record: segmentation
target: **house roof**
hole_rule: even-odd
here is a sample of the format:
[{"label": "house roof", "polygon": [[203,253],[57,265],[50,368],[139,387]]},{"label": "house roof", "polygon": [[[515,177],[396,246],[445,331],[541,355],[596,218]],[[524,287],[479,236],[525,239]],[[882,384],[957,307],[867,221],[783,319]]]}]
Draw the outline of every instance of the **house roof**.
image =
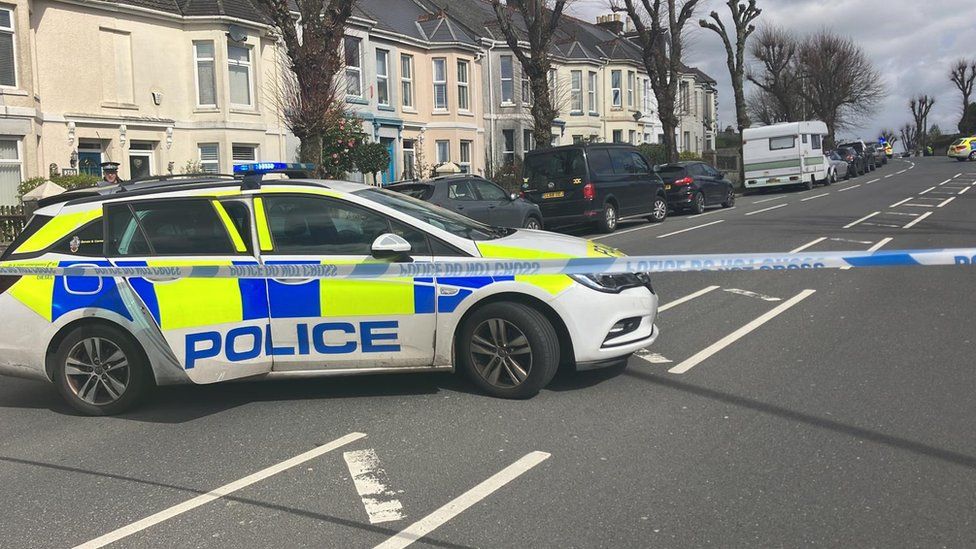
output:
[{"label": "house roof", "polygon": [[184,17],[219,16],[229,17],[262,24],[270,24],[269,20],[255,0],[100,0],[106,3],[132,6]]},{"label": "house roof", "polygon": [[476,38],[453,19],[440,12],[412,0],[358,0],[354,7],[356,15],[375,21],[377,28],[421,41],[435,43],[457,43],[476,46]]}]

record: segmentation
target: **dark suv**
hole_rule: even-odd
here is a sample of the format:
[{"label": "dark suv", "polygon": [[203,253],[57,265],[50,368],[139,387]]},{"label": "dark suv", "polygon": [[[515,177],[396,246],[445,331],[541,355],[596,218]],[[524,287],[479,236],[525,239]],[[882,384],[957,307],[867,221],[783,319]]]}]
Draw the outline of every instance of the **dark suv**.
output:
[{"label": "dark suv", "polygon": [[864,158],[864,173],[874,171],[878,166],[876,157],[873,151],[868,149],[867,145],[861,140],[854,141],[840,144],[838,147],[849,148],[853,149]]},{"label": "dark suv", "polygon": [[734,186],[720,171],[703,162],[680,162],[658,166],[656,170],[665,183],[665,189],[669,207],[674,210],[686,210],[699,215],[704,212],[706,207],[718,205],[727,208],[734,206],[735,200]]},{"label": "dark suv", "polygon": [[661,222],[667,217],[667,200],[662,179],[652,171],[651,165],[634,146],[622,144],[578,144],[533,151],[527,154],[524,161],[523,192],[528,199],[539,205],[547,226],[595,223],[602,232],[614,232],[620,219],[644,217],[653,222]]}]

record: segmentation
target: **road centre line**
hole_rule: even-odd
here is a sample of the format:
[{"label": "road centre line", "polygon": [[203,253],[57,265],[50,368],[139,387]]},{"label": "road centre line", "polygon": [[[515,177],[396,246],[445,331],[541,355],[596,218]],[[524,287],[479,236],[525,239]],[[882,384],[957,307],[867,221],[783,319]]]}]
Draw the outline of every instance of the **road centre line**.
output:
[{"label": "road centre line", "polygon": [[750,216],[769,211],[788,206],[790,203],[785,203],[755,211],[751,212],[745,214],[745,216]]},{"label": "road centre line", "polygon": [[958,178],[962,176],[964,174],[962,173],[958,173],[951,178],[953,179]]},{"label": "road centre line", "polygon": [[876,211],[842,227],[845,229],[850,228],[854,226],[881,213],[880,211]]},{"label": "road centre line", "polygon": [[829,195],[831,193],[827,192],[829,193],[825,193],[818,195],[817,195],[810,197],[805,198],[800,200],[802,202],[809,201],[818,198],[824,197]]},{"label": "road centre line", "polygon": [[910,228],[923,220],[934,213],[930,211],[914,219],[907,224],[902,227],[904,229]]},{"label": "road centre line", "polygon": [[862,244],[871,244],[872,242],[873,241],[868,241],[856,240],[841,238],[830,238],[831,241],[851,243]]},{"label": "road centre line", "polygon": [[919,193],[919,195],[923,195],[937,188],[935,187],[937,186],[933,186]]},{"label": "road centre line", "polygon": [[699,214],[692,215],[687,217],[689,219],[693,219],[704,216],[731,211],[737,208],[734,206],[730,208],[717,209],[712,211]]},{"label": "road centre line", "polygon": [[866,183],[866,184],[870,184],[876,182],[880,180],[880,178],[876,178],[876,179],[871,180]]},{"label": "road centre line", "polygon": [[904,170],[902,170],[895,173],[899,175],[904,173],[908,170],[906,169]]},{"label": "road centre line", "polygon": [[893,175],[895,174],[889,174],[883,177],[887,178],[893,177]]},{"label": "road centre line", "polygon": [[663,312],[704,295],[721,287],[719,286],[709,286],[700,290],[660,306],[658,309],[658,313]]},{"label": "road centre line", "polygon": [[399,520],[406,517],[401,503],[397,497],[397,493],[388,487],[389,482],[386,471],[381,467],[379,457],[374,449],[368,449],[344,452],[343,457],[371,524],[375,524]]},{"label": "road centre line", "polygon": [[883,247],[894,239],[890,237],[886,237],[881,240],[869,248],[867,251],[872,252],[876,251]]},{"label": "road centre line", "polygon": [[657,236],[657,238],[664,238],[687,232],[717,224],[724,222],[726,220],[718,220],[712,222],[699,225],[677,231],[672,232]]},{"label": "road centre line", "polygon": [[474,487],[375,547],[375,549],[402,549],[423,538],[439,527],[547,459],[552,455],[548,453],[535,451],[526,455]]},{"label": "road centre line", "polygon": [[842,192],[850,190],[861,186],[860,184],[856,184],[839,190],[838,192]]},{"label": "road centre line", "polygon": [[964,188],[958,192],[958,195],[961,195],[968,191],[968,190],[973,187],[966,187]]},{"label": "road centre line", "polygon": [[940,186],[944,185],[950,182],[954,178],[951,178],[939,183],[939,187]]},{"label": "road centre line", "polygon": [[910,204],[905,204],[906,206],[913,207],[918,207],[931,208],[935,206],[932,204],[922,204],[908,203]]},{"label": "road centre line", "polygon": [[646,224],[633,228],[593,237],[589,240],[598,240],[611,237],[618,236],[642,230],[650,229],[654,228],[658,228],[664,226],[660,224]]},{"label": "road centre line", "polygon": [[811,247],[827,239],[824,237],[820,237],[799,247],[792,250],[787,253],[798,253]]},{"label": "road centre line", "polygon": [[907,212],[893,212],[887,211],[886,210],[885,215],[894,215],[907,216],[916,217],[920,215],[922,214],[920,214]]},{"label": "road centre line", "polygon": [[953,196],[948,198],[936,206],[937,208],[941,208],[945,206],[957,198]]},{"label": "road centre line", "polygon": [[904,199],[889,206],[889,208],[894,208],[899,206],[907,202],[911,201],[914,197],[910,197],[905,199]]},{"label": "road centre line", "polygon": [[758,204],[781,199],[786,198],[785,196],[777,196],[779,197],[775,197],[756,201],[751,204]]},{"label": "road centre line", "polygon": [[[892,224],[886,223],[882,223],[866,222],[861,225],[867,226],[871,226],[891,228],[903,228],[899,225]],[[847,269],[852,268],[849,266],[844,266],[840,269]]]},{"label": "road centre line", "polygon": [[224,497],[258,482],[297,466],[363,438],[367,434],[354,432],[257,472],[154,514],[75,547],[75,549],[89,549],[100,548],[208,503]]},{"label": "road centre line", "polygon": [[781,314],[816,292],[812,289],[806,289],[745,325],[682,362],[668,370],[669,373],[678,374],[683,374],[702,362],[758,328],[770,320]]}]

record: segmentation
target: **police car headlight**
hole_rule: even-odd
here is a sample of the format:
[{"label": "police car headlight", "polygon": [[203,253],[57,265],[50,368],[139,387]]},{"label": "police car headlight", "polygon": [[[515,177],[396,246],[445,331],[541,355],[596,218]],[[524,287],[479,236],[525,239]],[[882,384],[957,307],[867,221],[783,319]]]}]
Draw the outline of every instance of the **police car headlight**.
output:
[{"label": "police car headlight", "polygon": [[650,278],[646,273],[621,273],[617,274],[603,274],[569,275],[577,282],[595,290],[608,293],[618,293],[627,289],[639,287],[646,287],[653,292],[651,285]]}]

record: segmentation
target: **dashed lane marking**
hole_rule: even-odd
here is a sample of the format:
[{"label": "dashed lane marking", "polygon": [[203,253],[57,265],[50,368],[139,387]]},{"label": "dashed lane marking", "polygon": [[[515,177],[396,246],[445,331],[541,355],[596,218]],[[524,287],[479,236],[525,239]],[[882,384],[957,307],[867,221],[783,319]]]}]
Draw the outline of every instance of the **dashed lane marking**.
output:
[{"label": "dashed lane marking", "polygon": [[552,454],[536,451],[524,456],[515,462],[415,523],[375,547],[375,549],[402,549],[423,538],[442,525],[549,458]]},{"label": "dashed lane marking", "polygon": [[952,179],[955,179],[960,177],[964,174],[962,173],[956,173],[958,174],[954,175]]},{"label": "dashed lane marking", "polygon": [[719,286],[709,286],[707,287],[675,300],[663,305],[658,308],[658,314],[702,296],[721,287]]},{"label": "dashed lane marking", "polygon": [[838,192],[844,192],[861,186],[860,184],[856,184],[839,190]]},{"label": "dashed lane marking", "polygon": [[[902,226],[888,223],[865,222],[861,224],[864,226],[882,227],[889,228],[902,228]],[[849,266],[845,266],[840,269],[849,269]]]},{"label": "dashed lane marking", "polygon": [[872,252],[877,251],[886,245],[894,239],[890,237],[886,237],[881,240],[870,247],[867,251]]},{"label": "dashed lane marking", "polygon": [[812,200],[823,197],[827,196],[831,193],[824,193],[822,194],[813,196],[805,198],[799,201],[804,202]]},{"label": "dashed lane marking", "polygon": [[906,203],[912,200],[915,197],[911,197],[904,199],[889,206],[889,208],[894,208]]},{"label": "dashed lane marking", "polygon": [[946,180],[940,183],[939,182],[939,186],[945,185],[946,184],[953,180],[955,178],[950,178]]},{"label": "dashed lane marking", "polygon": [[678,374],[684,374],[694,367],[732,344],[779,315],[785,312],[808,297],[816,292],[816,290],[806,289],[757,318],[675,366],[668,370],[669,373]]},{"label": "dashed lane marking", "polygon": [[841,238],[830,238],[831,241],[840,242],[850,243],[863,244],[871,244],[873,241],[866,241],[849,239]]},{"label": "dashed lane marking", "polygon": [[785,196],[778,196],[780,197],[775,197],[756,201],[751,204],[759,204],[772,201],[779,200],[785,198]]},{"label": "dashed lane marking", "polygon": [[815,245],[825,240],[827,237],[821,237],[816,239],[790,251],[789,253],[798,253]]},{"label": "dashed lane marking", "polygon": [[920,214],[907,212],[892,212],[888,211],[890,212],[885,212],[885,215],[897,215],[904,216],[917,217],[922,214]]},{"label": "dashed lane marking", "polygon": [[770,296],[751,291],[733,288],[727,288],[722,291],[757,299],[764,301],[773,302],[783,301],[781,298],[775,297]]},{"label": "dashed lane marking", "polygon": [[923,195],[937,188],[935,187],[937,186],[933,186],[919,193],[919,195]]},{"label": "dashed lane marking", "polygon": [[705,216],[726,212],[737,209],[734,205],[733,207],[727,208],[717,209],[712,211],[699,214],[692,215],[687,217],[687,219],[693,219]]},{"label": "dashed lane marking", "polygon": [[845,229],[853,227],[871,218],[880,214],[880,211],[876,211],[867,215],[853,222],[848,224],[843,227]]},{"label": "dashed lane marking", "polygon": [[375,524],[399,520],[406,517],[401,503],[397,497],[397,493],[389,488],[389,482],[387,474],[380,464],[379,457],[374,449],[368,449],[344,452],[343,456],[357,491],[361,498],[370,523]]},{"label": "dashed lane marking", "polygon": [[677,231],[672,232],[657,236],[657,238],[664,238],[691,231],[710,226],[724,222],[726,220],[718,220],[712,222],[699,225]]},{"label": "dashed lane marking", "polygon": [[[887,178],[893,177],[893,175],[895,174],[889,174],[883,177]],[[900,171],[899,173],[901,173]]]},{"label": "dashed lane marking", "polygon": [[880,178],[877,178],[866,182],[865,185],[867,185],[871,184],[880,180]]},{"label": "dashed lane marking", "polygon": [[365,437],[365,433],[351,433],[330,442],[272,466],[220,487],[212,491],[176,505],[75,547],[75,549],[89,549],[100,548],[218,499],[222,498],[251,485],[328,453]]},{"label": "dashed lane marking", "polygon": [[908,169],[904,170],[902,170],[895,173],[899,175],[905,173],[907,170]]},{"label": "dashed lane marking", "polygon": [[902,227],[903,229],[907,229],[912,227],[934,213],[930,211],[914,219],[907,224]]},{"label": "dashed lane marking", "polygon": [[957,198],[953,195],[937,205],[937,208],[941,208],[945,206]]},{"label": "dashed lane marking", "polygon": [[781,204],[773,206],[759,210],[753,211],[745,214],[745,216],[750,216],[785,207],[789,205],[789,203],[784,203],[786,204]]},{"label": "dashed lane marking", "polygon": [[958,192],[958,195],[961,195],[967,192],[971,187],[966,187],[964,188]]}]

